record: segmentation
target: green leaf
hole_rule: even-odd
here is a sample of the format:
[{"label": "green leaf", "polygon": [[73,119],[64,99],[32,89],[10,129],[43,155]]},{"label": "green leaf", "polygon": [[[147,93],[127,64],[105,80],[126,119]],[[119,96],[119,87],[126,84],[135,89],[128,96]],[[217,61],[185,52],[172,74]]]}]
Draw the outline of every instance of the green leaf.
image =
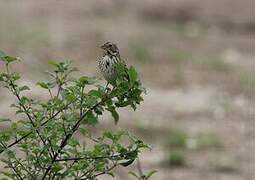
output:
[{"label": "green leaf", "polygon": [[125,162],[119,164],[122,165],[120,166],[126,167],[132,164],[135,160],[135,158],[133,159],[131,159]]},{"label": "green leaf", "polygon": [[152,170],[154,171],[151,171],[146,175],[145,180],[147,180],[154,174],[158,172],[157,170]]},{"label": "green leaf", "polygon": [[6,151],[7,155],[11,158],[14,158],[15,156],[15,152],[11,151],[12,150],[8,150]]},{"label": "green leaf", "polygon": [[54,72],[59,73],[64,73],[68,71],[70,64],[70,62],[60,62],[50,61],[47,63],[53,66],[54,66]]},{"label": "green leaf", "polygon": [[99,106],[95,108],[94,111],[96,114],[101,115],[102,115],[104,110],[102,106]]},{"label": "green leaf", "polygon": [[0,118],[0,122],[10,122],[12,121],[8,118]]},{"label": "green leaf", "polygon": [[103,95],[100,91],[94,90],[90,90],[92,91],[89,91],[88,95],[89,93],[89,95],[101,98],[103,97]]},{"label": "green leaf", "polygon": [[116,176],[112,173],[114,172],[108,172],[106,173],[114,178]]},{"label": "green leaf", "polygon": [[82,77],[77,81],[77,85],[80,87],[84,87],[86,85],[91,85],[95,83],[96,82],[96,78],[94,77],[90,77],[84,76]]},{"label": "green leaf", "polygon": [[117,124],[119,120],[119,115],[115,109],[112,111],[111,112],[111,113],[114,119],[115,124]]},{"label": "green leaf", "polygon": [[43,82],[39,82],[36,84],[45,89],[48,89],[49,88],[47,83]]},{"label": "green leaf", "polygon": [[114,104],[118,107],[125,107],[129,105],[130,105],[130,101],[125,101],[123,102],[118,102]]},{"label": "green leaf", "polygon": [[64,168],[60,165],[62,164],[57,163],[59,164],[54,164],[53,168],[52,166],[52,171],[55,172],[57,172],[61,170],[62,169]]},{"label": "green leaf", "polygon": [[25,112],[22,110],[18,110],[14,113],[17,114],[19,114]]},{"label": "green leaf", "polygon": [[20,75],[17,73],[15,72],[11,74],[11,76],[13,79],[13,81],[15,81],[19,79],[20,79]]},{"label": "green leaf", "polygon": [[96,116],[95,118],[95,116],[91,111],[87,114],[86,119],[86,121],[88,124],[93,126],[98,123],[98,120]]},{"label": "green leaf", "polygon": [[58,66],[58,63],[55,61],[48,61],[48,64],[56,67]]},{"label": "green leaf", "polygon": [[127,173],[133,176],[138,179],[139,179],[139,176],[134,172],[131,171]]},{"label": "green leaf", "polygon": [[84,136],[88,134],[88,130],[82,127],[80,127],[79,130],[80,131],[83,136],[84,134]]},{"label": "green leaf", "polygon": [[6,53],[0,50],[0,59],[3,60],[1,59],[7,56]]},{"label": "green leaf", "polygon": [[1,60],[8,65],[9,64],[13,62],[18,60],[18,58],[16,57],[12,57],[5,54],[4,52],[0,51],[0,60]]},{"label": "green leaf", "polygon": [[12,130],[16,130],[17,128],[17,122],[16,124],[15,122],[11,124],[11,126]]},{"label": "green leaf", "polygon": [[[43,100],[34,100],[19,93],[22,91],[29,90],[29,86],[20,86],[15,82],[20,76],[16,73],[0,73],[0,77],[4,82],[3,84],[8,86],[8,81],[12,80],[21,99],[12,106],[17,113],[23,113],[22,116],[17,116],[18,120],[14,121],[7,119],[2,119],[2,122],[7,124],[11,127],[4,131],[0,132],[0,153],[9,151],[5,147],[22,137],[22,139],[15,148],[10,148],[14,153],[9,152],[9,156],[3,156],[7,163],[7,167],[11,163],[24,178],[30,173],[25,171],[25,168],[33,174],[41,175],[44,171],[44,168],[52,164],[51,172],[55,179],[78,179],[80,174],[92,168],[93,172],[87,177],[91,179],[97,179],[97,174],[102,172],[114,176],[111,170],[106,172],[104,171],[111,167],[113,161],[125,167],[128,166],[134,162],[141,147],[145,147],[142,141],[132,137],[128,132],[105,132],[106,130],[101,133],[93,132],[97,129],[89,126],[98,124],[99,115],[104,115],[105,111],[110,111],[116,125],[119,120],[118,107],[121,108],[130,105],[136,107],[137,102],[141,101],[142,90],[138,75],[133,66],[129,69],[123,65],[120,69],[121,73],[117,79],[116,85],[106,91],[104,86],[96,85],[89,87],[88,86],[96,83],[96,78],[84,76],[77,79],[68,76],[72,70],[69,63],[61,62],[50,62],[54,69],[49,80],[42,82],[38,82],[37,85],[47,90],[53,89],[52,93],[53,97]],[[78,161],[69,169],[71,161],[56,161],[53,165],[50,155],[54,154],[61,150],[61,156],[57,157],[60,159],[80,157],[84,157],[84,159]],[[10,57],[5,54],[0,52],[0,58],[4,58],[4,63],[9,63],[15,61],[15,58]],[[86,115],[81,123],[76,126],[79,121],[81,108]],[[10,179],[18,179],[17,174],[7,169],[5,170],[11,174]],[[59,96],[56,96],[57,88],[60,83],[62,87]],[[33,123],[23,116],[24,114],[31,116]],[[83,139],[78,139],[77,132],[83,135]],[[68,138],[64,146],[60,144],[66,138]],[[15,153],[22,152],[22,159]],[[41,138],[45,140],[45,144],[41,143]],[[18,160],[24,167],[19,166]],[[116,157],[111,157],[112,154],[116,154]],[[151,172],[146,176],[151,177]],[[37,126],[40,134],[37,134]],[[91,139],[94,142],[86,142]],[[82,94],[80,90],[84,90]]]},{"label": "green leaf", "polygon": [[128,71],[128,73],[131,85],[132,83],[133,85],[136,80],[137,80],[138,76],[138,75],[134,67],[132,66],[131,66]]},{"label": "green leaf", "polygon": [[9,141],[11,139],[11,135],[10,132],[4,132],[0,134],[0,140],[3,141]]},{"label": "green leaf", "polygon": [[20,104],[24,105],[25,103],[29,102],[29,100],[26,96],[22,96],[20,100]]},{"label": "green leaf", "polygon": [[31,89],[27,86],[23,86],[19,88],[19,91],[29,90]]},{"label": "green leaf", "polygon": [[[76,96],[75,95],[70,93],[71,94],[69,94],[65,96],[68,101],[70,102],[74,102],[76,100]],[[62,93],[62,95],[63,95],[63,94]]]},{"label": "green leaf", "polygon": [[93,85],[92,84],[96,83],[96,78],[94,77],[89,77],[87,81],[88,86],[89,85]]},{"label": "green leaf", "polygon": [[[11,178],[12,176],[12,174],[10,173],[1,171],[0,174],[4,174],[3,175]],[[9,180],[9,179],[5,177],[6,178],[1,178],[1,180]]]},{"label": "green leaf", "polygon": [[0,74],[0,81],[4,81],[4,77],[3,74]]},{"label": "green leaf", "polygon": [[105,132],[104,133],[104,137],[106,137],[112,140],[113,142],[115,138],[114,137],[113,133],[108,131],[107,131]]},{"label": "green leaf", "polygon": [[73,147],[78,146],[80,146],[79,141],[75,140],[77,139],[71,138],[69,141],[69,145]]},{"label": "green leaf", "polygon": [[10,63],[18,60],[17,57],[5,56],[4,58],[8,64]]},{"label": "green leaf", "polygon": [[114,119],[114,123],[117,124],[119,120],[119,115],[114,107],[109,107],[105,109],[109,111],[110,111],[112,116]]}]

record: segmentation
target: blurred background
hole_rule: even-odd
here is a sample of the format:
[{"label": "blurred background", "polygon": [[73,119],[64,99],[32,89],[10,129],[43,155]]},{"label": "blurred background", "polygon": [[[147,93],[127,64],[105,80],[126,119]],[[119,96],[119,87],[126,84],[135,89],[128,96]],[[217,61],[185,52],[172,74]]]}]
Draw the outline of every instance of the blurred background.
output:
[{"label": "blurred background", "polygon": [[[143,152],[141,158],[142,167],[145,172],[154,169],[158,171],[151,180],[251,180],[255,178],[255,120],[255,80],[254,76],[255,60],[255,22],[254,13],[255,1],[251,0],[143,0],[78,0],[72,1],[64,0],[58,1],[8,0],[0,0],[0,49],[13,56],[18,56],[23,59],[14,69],[24,74],[22,83],[28,84],[34,90],[31,96],[42,97],[43,93],[36,88],[35,83],[46,78],[45,70],[49,68],[48,60],[72,60],[74,65],[79,69],[78,75],[100,76],[97,69],[97,61],[102,55],[99,46],[107,41],[112,41],[118,44],[122,56],[129,65],[135,65],[148,91],[145,100],[136,112],[127,110],[121,111],[121,123],[115,128],[109,115],[103,118],[101,128],[126,129],[143,138],[153,148]],[[0,116],[13,115],[9,108],[9,104],[13,102],[5,89],[0,88]],[[117,170],[116,179],[134,179],[126,175],[128,170]],[[112,179],[105,176],[100,179]]]}]

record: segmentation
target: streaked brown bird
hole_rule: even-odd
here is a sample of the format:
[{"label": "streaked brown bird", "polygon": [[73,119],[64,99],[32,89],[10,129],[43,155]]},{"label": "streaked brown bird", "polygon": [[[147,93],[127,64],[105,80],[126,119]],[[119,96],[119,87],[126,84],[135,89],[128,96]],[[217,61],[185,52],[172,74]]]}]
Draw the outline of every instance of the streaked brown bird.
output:
[{"label": "streaked brown bird", "polygon": [[117,46],[117,45],[111,42],[106,42],[106,43],[101,46],[101,47],[103,50],[103,56],[99,61],[99,65],[98,63],[99,69],[100,71],[107,82],[113,85],[118,75],[117,72],[116,68],[116,64],[121,63],[125,66],[125,62],[121,59],[118,47]]}]

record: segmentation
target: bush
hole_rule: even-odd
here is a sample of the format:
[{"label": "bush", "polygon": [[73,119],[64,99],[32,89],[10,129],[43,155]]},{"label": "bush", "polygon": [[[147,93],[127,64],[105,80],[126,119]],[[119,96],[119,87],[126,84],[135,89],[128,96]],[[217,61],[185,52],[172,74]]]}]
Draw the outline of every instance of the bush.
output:
[{"label": "bush", "polygon": [[176,151],[170,151],[168,159],[168,165],[173,166],[182,166],[186,165],[184,153],[183,152],[179,150],[174,150]]},{"label": "bush", "polygon": [[184,149],[186,148],[188,136],[186,132],[182,130],[178,129],[172,129],[169,133],[168,137],[166,138],[168,138],[166,143],[168,147],[173,148],[179,148]]},{"label": "bush", "polygon": [[69,77],[76,68],[72,68],[70,63],[66,62],[49,62],[53,67],[53,71],[49,73],[51,80],[44,82],[38,82],[37,85],[46,90],[49,94],[48,99],[41,101],[24,95],[24,91],[30,91],[29,87],[25,85],[20,86],[17,81],[21,78],[19,74],[11,71],[10,65],[19,59],[0,52],[0,60],[5,66],[5,71],[0,73],[0,80],[3,84],[16,98],[18,101],[10,106],[16,111],[16,120],[12,120],[7,118],[2,118],[0,123],[8,124],[9,128],[0,133],[0,145],[1,161],[6,164],[2,173],[6,178],[15,179],[61,179],[65,178],[72,179],[97,179],[98,176],[105,174],[114,176],[112,169],[118,166],[126,167],[130,165],[137,159],[141,148],[149,147],[141,140],[127,132],[122,131],[118,132],[105,131],[101,136],[96,138],[94,134],[90,130],[89,126],[96,126],[100,121],[99,117],[106,111],[110,112],[116,125],[119,119],[118,109],[129,106],[135,110],[137,106],[143,100],[142,95],[144,90],[134,67],[126,68],[122,67],[118,67],[119,75],[115,85],[112,89],[96,84],[96,78],[84,76],[77,79]]}]

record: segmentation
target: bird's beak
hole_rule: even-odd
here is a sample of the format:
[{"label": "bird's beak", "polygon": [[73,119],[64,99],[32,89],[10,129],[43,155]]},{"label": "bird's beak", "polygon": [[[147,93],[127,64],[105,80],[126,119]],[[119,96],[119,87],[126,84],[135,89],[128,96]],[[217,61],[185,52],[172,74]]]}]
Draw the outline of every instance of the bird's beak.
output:
[{"label": "bird's beak", "polygon": [[101,49],[105,50],[105,45],[101,45],[101,47],[100,45]]}]

